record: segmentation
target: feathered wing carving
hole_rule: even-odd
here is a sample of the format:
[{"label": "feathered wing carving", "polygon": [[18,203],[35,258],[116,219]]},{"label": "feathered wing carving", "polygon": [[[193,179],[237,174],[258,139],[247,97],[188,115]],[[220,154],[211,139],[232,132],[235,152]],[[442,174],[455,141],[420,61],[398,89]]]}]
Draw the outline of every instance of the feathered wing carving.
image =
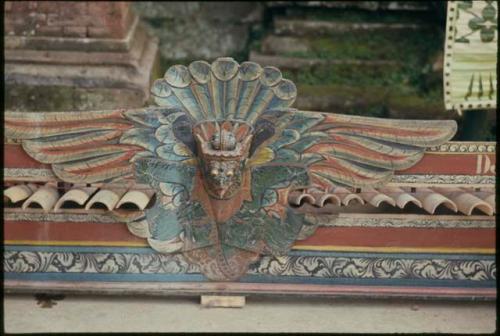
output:
[{"label": "feathered wing carving", "polygon": [[426,148],[439,145],[451,139],[456,131],[456,121],[448,121],[396,120],[301,111],[291,109],[286,111],[267,111],[257,122],[256,132],[260,127],[274,128],[270,137],[261,139],[262,146],[275,153],[269,163],[301,165],[306,167],[312,184],[325,189],[337,186],[359,187],[380,185],[388,181],[395,171],[407,169],[417,163],[422,157]]},{"label": "feathered wing carving", "polygon": [[173,129],[179,134],[189,121],[183,113],[175,109],[155,108],[147,109],[67,113],[59,112],[37,113],[10,112],[5,115],[6,138],[21,139],[23,148],[31,157],[43,163],[51,164],[55,174],[64,181],[75,183],[113,182],[122,179],[133,178],[135,170],[132,164],[136,159],[157,156],[168,161],[187,162],[194,157],[188,146],[189,142],[185,144],[175,137]]},{"label": "feathered wing carving", "polygon": [[[198,265],[206,276],[214,280],[235,280],[246,272],[250,264],[263,254],[283,255],[288,251],[295,240],[304,238],[315,230],[314,217],[295,212],[288,204],[288,193],[292,188],[316,186],[326,189],[336,186],[359,187],[384,183],[398,170],[408,168],[420,160],[426,147],[438,145],[450,139],[456,131],[455,121],[402,121],[300,111],[290,108],[296,97],[296,85],[282,77],[278,69],[247,62],[240,64],[229,58],[221,58],[211,63],[196,61],[187,66],[177,65],[170,68],[162,79],[155,81],[151,90],[155,101],[159,106],[142,109],[94,112],[48,113],[8,113],[5,117],[7,138],[21,139],[27,153],[40,162],[51,164],[56,175],[64,181],[80,183],[114,182],[133,178],[140,183],[146,183],[156,190],[156,203],[138,218],[127,219],[129,230],[136,235],[147,239],[152,248],[163,253],[181,252],[190,260]],[[207,192],[207,160],[216,162],[221,171],[232,171],[225,178],[235,184],[239,191],[229,199],[215,197]],[[231,151],[236,142],[238,150]]]},{"label": "feathered wing carving", "polygon": [[148,183],[159,192],[157,200],[152,208],[146,210],[144,216],[129,223],[131,229],[142,229],[142,235],[160,250],[167,251],[179,250],[179,222],[177,215],[180,206],[189,195],[195,171],[194,147],[191,132],[191,122],[184,112],[174,109],[152,107],[147,109],[68,113],[57,112],[29,114],[16,112],[8,113],[5,118],[6,134],[7,138],[22,139],[23,148],[30,156],[43,163],[51,164],[55,175],[65,181],[75,183],[107,183],[124,181],[135,177],[138,182]]}]

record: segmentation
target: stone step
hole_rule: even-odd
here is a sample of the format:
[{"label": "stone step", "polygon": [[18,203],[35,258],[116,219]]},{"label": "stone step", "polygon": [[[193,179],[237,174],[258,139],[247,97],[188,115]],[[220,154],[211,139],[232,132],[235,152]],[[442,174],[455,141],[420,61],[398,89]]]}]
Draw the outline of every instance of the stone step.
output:
[{"label": "stone step", "polygon": [[380,117],[402,119],[453,119],[457,118],[456,114],[452,111],[446,111],[441,100],[409,93],[409,94],[396,93],[393,89],[386,87],[357,87],[341,85],[297,85],[298,94],[294,107],[302,110],[317,111]]},{"label": "stone step", "polygon": [[389,31],[360,31],[351,34],[338,32],[323,36],[285,36],[270,34],[260,40],[260,46],[253,49],[265,55],[278,55],[288,57],[295,57],[307,59],[343,60],[384,61],[398,61],[402,63],[407,63],[409,59],[420,59],[427,58],[429,53],[438,48],[442,48],[439,38],[435,38],[436,32],[433,28],[423,30],[408,30],[403,33],[397,30]]},{"label": "stone step", "polygon": [[[405,46],[401,41],[397,41],[394,36],[381,39],[380,35],[376,38],[382,42],[376,43],[374,37],[370,38],[370,34],[364,33],[353,36],[343,36],[339,34],[329,36],[312,38],[293,36],[287,36],[269,35],[262,39],[259,51],[253,50],[263,55],[276,56],[288,58],[293,62],[297,61],[299,63],[291,66],[295,68],[300,65],[329,64],[329,61],[333,61],[333,64],[341,64],[392,65],[396,65],[398,61],[402,61],[402,57],[398,50]],[[276,60],[277,62],[288,64],[286,60]],[[382,46],[377,48],[378,45]]]},{"label": "stone step", "polygon": [[377,11],[377,10],[398,11],[426,11],[430,9],[429,4],[423,1],[270,1],[265,3],[267,7],[291,7],[328,8],[348,9],[350,8],[362,10]]},{"label": "stone step", "polygon": [[334,33],[348,33],[360,31],[379,31],[390,30],[401,31],[426,29],[425,25],[417,23],[385,23],[381,22],[377,23],[367,22],[340,22],[321,20],[287,19],[289,18],[274,18],[274,34],[281,35],[306,36],[311,35],[315,36],[322,35],[326,35]]},{"label": "stone step", "polygon": [[395,68],[399,66],[399,62],[390,60],[373,60],[333,59],[304,58],[262,54],[255,51],[250,52],[249,60],[258,63],[263,66],[274,66],[283,70],[298,70],[318,66],[341,65],[365,66],[376,67],[386,66]]}]

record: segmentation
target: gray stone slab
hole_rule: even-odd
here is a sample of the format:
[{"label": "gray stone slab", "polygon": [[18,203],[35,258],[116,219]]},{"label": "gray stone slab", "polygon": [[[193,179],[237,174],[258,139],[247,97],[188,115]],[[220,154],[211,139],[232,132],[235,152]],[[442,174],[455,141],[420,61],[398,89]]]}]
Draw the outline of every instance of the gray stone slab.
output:
[{"label": "gray stone slab", "polygon": [[185,298],[164,298],[72,296],[56,302],[53,306],[44,302],[37,303],[33,296],[22,296],[6,295],[4,303],[4,313],[5,329],[7,333],[88,332],[266,332],[308,332],[387,333],[463,333],[467,334],[482,333],[491,333],[495,331],[496,313],[494,302],[456,302],[401,300],[358,300],[310,298],[249,297],[244,308],[237,309],[223,308],[202,308],[199,303],[199,297]]}]

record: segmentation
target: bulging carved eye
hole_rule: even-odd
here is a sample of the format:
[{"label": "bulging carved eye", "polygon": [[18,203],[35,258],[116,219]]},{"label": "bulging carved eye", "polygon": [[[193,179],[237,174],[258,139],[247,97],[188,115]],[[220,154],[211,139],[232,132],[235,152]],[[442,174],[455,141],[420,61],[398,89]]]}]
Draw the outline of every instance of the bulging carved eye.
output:
[{"label": "bulging carved eye", "polygon": [[228,170],[230,171],[227,171],[226,175],[229,176],[233,176],[234,174],[233,170]]},{"label": "bulging carved eye", "polygon": [[217,176],[219,172],[218,171],[217,169],[212,169],[210,172],[211,175],[213,176]]}]

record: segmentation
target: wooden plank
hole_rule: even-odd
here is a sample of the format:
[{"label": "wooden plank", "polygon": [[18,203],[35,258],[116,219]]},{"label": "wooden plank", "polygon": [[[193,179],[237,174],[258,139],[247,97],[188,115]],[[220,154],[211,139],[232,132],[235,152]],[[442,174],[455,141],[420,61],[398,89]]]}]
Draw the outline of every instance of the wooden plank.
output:
[{"label": "wooden plank", "polygon": [[93,294],[122,295],[175,296],[183,295],[188,296],[223,294],[248,295],[252,294],[267,295],[275,295],[331,297],[384,298],[394,297],[417,298],[426,298],[435,299],[439,298],[496,300],[497,288],[466,287],[429,287],[407,286],[373,286],[339,285],[295,284],[255,283],[238,283],[234,282],[220,283],[212,282],[200,283],[178,282],[112,282],[90,281],[75,282],[69,281],[43,281],[5,280],[4,284],[6,293],[26,293],[41,292],[46,293]]},{"label": "wooden plank", "polygon": [[231,296],[209,295],[201,295],[201,305],[206,308],[240,308],[244,307],[245,303],[245,296]]}]

